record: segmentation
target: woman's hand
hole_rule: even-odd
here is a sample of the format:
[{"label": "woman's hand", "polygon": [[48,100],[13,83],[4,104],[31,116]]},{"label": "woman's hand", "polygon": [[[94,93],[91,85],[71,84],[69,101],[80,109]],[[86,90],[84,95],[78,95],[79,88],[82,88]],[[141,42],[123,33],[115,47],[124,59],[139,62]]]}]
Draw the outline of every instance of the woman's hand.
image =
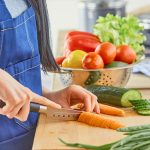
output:
[{"label": "woman's hand", "polygon": [[45,98],[34,93],[29,89],[25,87],[18,82],[13,78],[6,72],[0,69],[0,98],[6,105],[2,108],[0,108],[0,114],[5,115],[9,118],[11,119],[11,118],[15,117],[22,121],[26,121],[30,110],[30,101],[53,107],[57,108],[61,108],[61,106]]},{"label": "woman's hand", "polygon": [[50,92],[45,89],[44,88],[43,95],[44,96],[49,99],[59,104],[63,107],[68,108],[70,108],[70,106],[80,103],[83,103],[85,108],[85,112],[86,111],[92,112],[93,111],[97,113],[100,113],[100,110],[99,105],[97,101],[97,97],[95,95],[81,87],[76,85],[72,85],[68,87],[59,91],[54,92]]}]

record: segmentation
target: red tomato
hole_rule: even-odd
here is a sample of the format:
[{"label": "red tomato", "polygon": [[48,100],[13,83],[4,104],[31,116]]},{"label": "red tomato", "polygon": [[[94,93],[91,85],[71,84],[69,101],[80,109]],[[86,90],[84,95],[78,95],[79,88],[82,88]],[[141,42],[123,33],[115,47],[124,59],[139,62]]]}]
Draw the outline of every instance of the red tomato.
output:
[{"label": "red tomato", "polygon": [[116,56],[116,48],[113,44],[108,42],[105,42],[100,44],[96,47],[95,52],[101,56],[104,62],[104,64],[108,64],[112,62],[112,60],[113,62]]},{"label": "red tomato", "polygon": [[55,58],[56,63],[59,65],[61,65],[63,61],[66,57],[62,57],[64,56]]},{"label": "red tomato", "polygon": [[82,67],[85,69],[96,69],[103,68],[104,67],[104,63],[101,57],[101,55],[100,57],[97,53],[93,52],[90,52],[88,53],[83,57],[82,62]]},{"label": "red tomato", "polygon": [[136,54],[134,50],[132,49],[127,45],[122,45],[118,47],[117,50],[117,54],[115,60],[120,61],[121,61],[125,62],[129,64],[133,63],[136,59]]}]

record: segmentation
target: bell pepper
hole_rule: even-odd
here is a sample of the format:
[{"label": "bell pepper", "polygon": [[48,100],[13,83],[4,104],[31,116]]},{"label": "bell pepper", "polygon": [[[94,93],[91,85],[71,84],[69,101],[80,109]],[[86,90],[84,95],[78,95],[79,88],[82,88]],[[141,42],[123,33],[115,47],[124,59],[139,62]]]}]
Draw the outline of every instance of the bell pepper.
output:
[{"label": "bell pepper", "polygon": [[63,61],[66,57],[62,56],[60,57],[56,57],[55,60],[58,65],[61,65]]},{"label": "bell pepper", "polygon": [[92,33],[88,32],[80,31],[74,30],[69,32],[68,32],[65,37],[65,41],[66,40],[75,35],[83,35],[87,36],[85,35],[90,36],[94,38],[99,41],[100,41],[99,38],[99,37]]},{"label": "bell pepper", "polygon": [[82,60],[83,58],[87,53],[81,50],[76,50],[72,52],[71,52],[67,58],[66,57],[62,63],[62,67],[69,68],[82,68]]},{"label": "bell pepper", "polygon": [[78,34],[77,35],[71,36],[65,41],[65,49],[69,49],[71,51],[78,50],[76,49],[82,50],[86,52],[93,52],[97,46],[97,45],[101,44],[99,43],[101,42],[94,37],[88,35],[84,35]]}]

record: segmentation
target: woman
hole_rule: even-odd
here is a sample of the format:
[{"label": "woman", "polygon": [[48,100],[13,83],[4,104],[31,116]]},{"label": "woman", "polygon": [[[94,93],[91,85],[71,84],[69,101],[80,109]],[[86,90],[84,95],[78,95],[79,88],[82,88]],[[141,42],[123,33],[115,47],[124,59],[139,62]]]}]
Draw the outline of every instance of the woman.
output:
[{"label": "woman", "polygon": [[[28,150],[32,149],[32,145],[36,126],[38,118],[38,113],[29,113],[30,107],[30,101],[34,102],[39,103],[57,108],[65,107],[68,108],[72,105],[79,102],[83,102],[85,106],[85,111],[94,111],[99,114],[99,108],[96,97],[93,94],[78,86],[71,86],[59,91],[55,92],[49,92],[49,90],[42,88],[41,84],[40,67],[40,57],[41,59],[41,63],[44,71],[59,71],[59,67],[55,63],[50,46],[48,28],[49,30],[48,22],[47,9],[45,0],[0,0],[0,98],[6,105],[0,109],[0,150]],[[40,49],[40,55],[38,54]]]}]

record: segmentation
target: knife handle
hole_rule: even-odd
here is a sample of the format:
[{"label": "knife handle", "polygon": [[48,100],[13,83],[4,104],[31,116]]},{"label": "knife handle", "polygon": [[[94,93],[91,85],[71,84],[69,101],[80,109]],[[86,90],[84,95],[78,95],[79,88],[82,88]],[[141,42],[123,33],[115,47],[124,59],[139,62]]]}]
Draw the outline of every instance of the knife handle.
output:
[{"label": "knife handle", "polygon": [[[45,113],[45,112],[47,109],[47,107],[36,103],[30,103],[30,112],[34,112]],[[6,105],[5,102],[4,103],[1,99],[0,102],[0,108],[2,108]]]},{"label": "knife handle", "polygon": [[36,103],[30,103],[30,112],[40,112],[40,105]]},{"label": "knife handle", "polygon": [[37,112],[42,113],[46,113],[47,109],[47,107],[39,104],[37,103],[30,103],[30,112]]}]

